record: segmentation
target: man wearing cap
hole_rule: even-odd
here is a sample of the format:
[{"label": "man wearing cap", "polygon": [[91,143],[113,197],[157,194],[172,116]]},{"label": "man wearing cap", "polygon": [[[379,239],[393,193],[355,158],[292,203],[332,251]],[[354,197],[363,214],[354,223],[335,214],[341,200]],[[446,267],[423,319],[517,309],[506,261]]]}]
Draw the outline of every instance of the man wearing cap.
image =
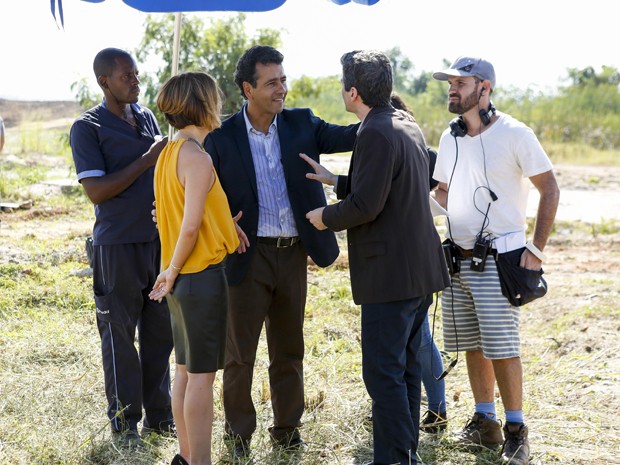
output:
[{"label": "man wearing cap", "polygon": [[[476,405],[473,417],[456,439],[457,444],[471,450],[498,447],[503,442],[501,464],[521,465],[529,463],[528,429],[524,421],[522,406],[522,370],[519,333],[519,307],[512,306],[502,293],[494,255],[514,251],[521,267],[540,271],[544,257],[543,250],[550,234],[559,200],[559,191],[550,160],[531,129],[507,114],[496,111],[490,99],[496,85],[495,72],[492,64],[482,58],[459,57],[447,70],[432,74],[435,79],[449,82],[448,110],[458,116],[442,134],[433,178],[439,181],[436,198],[448,211],[447,236],[460,255],[460,270],[453,270],[452,286],[442,293],[444,337],[445,350],[465,352],[470,383]],[[532,242],[526,242],[526,211],[530,181],[540,194]],[[495,380],[499,389],[506,417],[503,432],[496,416],[494,400]]]}]

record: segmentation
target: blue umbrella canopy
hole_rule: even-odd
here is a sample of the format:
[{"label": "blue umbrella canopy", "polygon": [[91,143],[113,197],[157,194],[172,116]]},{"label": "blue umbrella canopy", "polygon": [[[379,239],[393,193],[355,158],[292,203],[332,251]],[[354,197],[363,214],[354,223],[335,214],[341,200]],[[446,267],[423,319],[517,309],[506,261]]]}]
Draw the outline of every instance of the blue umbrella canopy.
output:
[{"label": "blue umbrella canopy", "polygon": [[[137,10],[152,13],[176,13],[174,31],[172,72],[176,74],[178,62],[178,52],[180,36],[181,18],[181,12],[218,11],[261,12],[276,9],[284,4],[287,0],[121,0],[127,5]],[[52,14],[55,20],[60,20],[61,26],[64,27],[64,20],[62,0],[50,0]],[[342,5],[353,2],[364,5],[374,5],[381,0],[330,0],[337,5]],[[80,0],[92,3],[101,3],[106,0]]]},{"label": "blue umbrella canopy", "polygon": [[[283,5],[286,0],[123,0],[124,3],[131,7],[141,11],[153,13],[164,12],[186,12],[209,11],[232,11],[257,12],[273,10]],[[62,0],[50,0],[51,4],[51,9],[53,17],[60,20],[61,25],[64,25],[63,9]],[[380,0],[331,0],[334,4],[343,5],[352,2],[365,5],[373,5]],[[101,3],[106,0],[81,0],[92,3]]]},{"label": "blue umbrella canopy", "polygon": [[[121,0],[127,5],[140,11],[152,13],[176,13],[175,17],[172,60],[172,75],[176,74],[178,70],[181,17],[181,12],[220,11],[259,12],[274,10],[283,5],[287,0]],[[56,21],[60,20],[61,26],[64,27],[64,20],[62,0],[50,0],[52,15]],[[374,5],[381,0],[330,0],[337,5],[344,5],[352,2],[363,5]],[[102,3],[106,0],[80,0],[91,3]]]}]

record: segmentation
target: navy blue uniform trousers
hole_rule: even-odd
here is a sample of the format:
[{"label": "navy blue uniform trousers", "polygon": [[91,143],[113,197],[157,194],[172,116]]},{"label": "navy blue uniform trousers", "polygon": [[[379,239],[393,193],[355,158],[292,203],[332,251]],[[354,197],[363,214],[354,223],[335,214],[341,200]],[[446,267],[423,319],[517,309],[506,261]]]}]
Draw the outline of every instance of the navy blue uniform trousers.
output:
[{"label": "navy blue uniform trousers", "polygon": [[[108,402],[107,413],[114,431],[136,430],[138,422],[142,419],[142,407],[145,413],[143,427],[166,430],[173,423],[171,406],[169,361],[173,343],[169,311],[164,301],[159,303],[148,298],[160,268],[160,245],[157,239],[149,243],[106,245],[95,246],[93,252],[93,287],[97,313],[97,323],[100,334],[106,396]],[[136,328],[138,332],[138,350],[135,344]]]},{"label": "navy blue uniform trousers", "polygon": [[379,465],[401,464],[405,465],[416,464],[416,453],[418,444],[421,391],[421,366],[416,355],[419,350],[421,341],[421,328],[432,300],[432,295],[399,301],[373,304],[362,304],[362,355],[363,377],[368,393],[372,400],[373,435],[374,449],[374,464]]}]

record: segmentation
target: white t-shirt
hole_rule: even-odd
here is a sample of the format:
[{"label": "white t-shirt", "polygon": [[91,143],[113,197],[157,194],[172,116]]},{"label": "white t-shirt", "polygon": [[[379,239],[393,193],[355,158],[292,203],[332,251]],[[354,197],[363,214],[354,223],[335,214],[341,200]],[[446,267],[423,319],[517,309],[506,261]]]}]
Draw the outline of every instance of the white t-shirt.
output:
[{"label": "white t-shirt", "polygon": [[[484,226],[483,236],[489,234],[494,238],[515,234],[525,238],[527,201],[530,187],[528,178],[552,170],[552,164],[533,131],[521,122],[506,114],[498,112],[499,118],[480,135],[454,138],[448,128],[441,136],[433,178],[449,185],[447,205],[449,216],[446,224],[449,228],[447,235],[457,244],[465,249],[472,249],[478,234]],[[497,201],[492,201],[489,189],[497,196]],[[487,207],[489,216],[485,222]]]}]

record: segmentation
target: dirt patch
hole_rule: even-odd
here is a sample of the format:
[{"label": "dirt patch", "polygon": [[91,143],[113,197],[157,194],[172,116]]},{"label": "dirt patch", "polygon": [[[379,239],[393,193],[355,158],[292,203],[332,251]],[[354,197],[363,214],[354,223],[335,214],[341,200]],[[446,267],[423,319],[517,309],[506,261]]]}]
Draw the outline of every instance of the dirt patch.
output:
[{"label": "dirt patch", "polygon": [[[560,201],[556,217],[556,221],[579,221],[589,223],[598,223],[611,220],[620,220],[620,166],[598,166],[564,165],[560,164],[554,167],[554,172],[561,190]],[[321,158],[322,163],[335,174],[347,174],[349,165],[349,157],[326,155]],[[539,196],[537,190],[532,187],[529,198],[528,207],[528,216],[535,217]]]},{"label": "dirt patch", "polygon": [[3,118],[6,129],[19,126],[23,122],[42,122],[45,129],[63,127],[83,111],[79,105],[73,101],[17,101],[0,99],[0,116]]}]

